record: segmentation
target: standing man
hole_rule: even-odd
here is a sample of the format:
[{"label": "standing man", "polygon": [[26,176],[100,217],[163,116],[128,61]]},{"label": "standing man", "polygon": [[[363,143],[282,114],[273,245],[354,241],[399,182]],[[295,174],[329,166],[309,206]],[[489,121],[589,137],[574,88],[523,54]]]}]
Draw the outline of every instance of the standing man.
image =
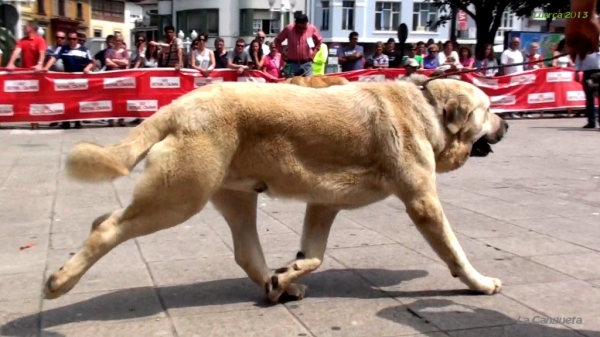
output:
[{"label": "standing man", "polygon": [[[55,54],[57,50],[65,44],[66,40],[66,35],[64,31],[57,31],[55,36],[56,40],[56,44],[52,46],[48,46],[46,52],[45,61],[45,65],[51,60],[53,55]],[[63,68],[62,60],[57,60],[54,64],[49,70],[51,71],[60,72],[64,71],[64,66]]]},{"label": "standing man", "polygon": [[149,42],[149,44],[153,44],[160,47],[159,58],[162,60],[159,67],[171,68],[175,68],[177,71],[183,67],[183,41],[175,36],[175,26],[166,26],[164,29],[165,36],[166,38],[165,42],[158,43],[154,41]]},{"label": "standing man", "polygon": [[284,29],[274,40],[277,50],[283,51],[282,43],[287,39],[287,50],[285,62],[286,62],[285,73],[286,78],[297,76],[312,76],[312,64],[315,54],[319,51],[323,39],[320,33],[316,27],[309,23],[309,17],[305,14],[300,14],[295,16],[295,22],[285,27]]},{"label": "standing man", "polygon": [[512,66],[512,64],[516,64],[523,63],[524,59],[523,54],[520,49],[520,39],[516,37],[510,41],[509,48],[504,51],[501,56],[501,65],[505,66],[503,70],[505,75],[520,73],[524,71],[523,65]]},{"label": "standing man", "polygon": [[400,57],[400,52],[396,50],[396,46],[395,41],[393,38],[389,38],[386,44],[386,49],[383,53],[388,57],[389,63],[389,68],[398,68],[403,64],[402,60],[403,61]]},{"label": "standing man", "polygon": [[[25,31],[26,36],[19,41],[16,46],[6,67],[9,71],[15,69],[15,62],[18,57],[21,56],[21,67],[32,69],[38,71],[42,71],[47,46],[45,40],[36,33],[40,26],[34,21],[30,21],[26,24]],[[38,129],[39,125],[38,123],[31,123],[31,130]]]},{"label": "standing man", "polygon": [[579,55],[576,56],[575,65],[575,81],[580,82],[580,72],[583,72],[583,81],[582,83],[586,101],[586,115],[588,122],[582,127],[586,129],[594,129],[596,126],[596,116],[595,97],[595,93],[600,93],[597,88],[589,88],[588,81],[593,74],[600,72],[600,66],[599,57],[599,52],[588,54],[583,58]]},{"label": "standing man", "polygon": [[[65,72],[83,72],[87,74],[90,72],[94,65],[93,59],[88,49],[78,42],[78,34],[76,31],[72,31],[67,34],[67,43],[63,46],[59,48],[48,63],[43,69],[43,71],[48,71],[57,60],[62,60]],[[61,123],[61,128],[67,129],[71,127],[68,121]],[[75,128],[81,128],[81,121],[75,121]]]},{"label": "standing man", "polygon": [[[256,35],[256,39],[259,43],[262,50],[262,54],[267,56],[270,52],[270,47],[266,44],[265,43],[266,35],[263,30],[259,30]],[[250,48],[251,44],[248,44],[245,49],[245,51],[249,54],[251,53]]]},{"label": "standing man", "polygon": [[105,54],[106,55],[108,50],[114,48],[114,44],[115,36],[113,35],[108,35],[105,42],[106,44],[106,48],[101,50],[94,55],[94,60],[96,61],[97,65],[96,67],[101,71],[105,70],[106,66]]},{"label": "standing man", "polygon": [[338,54],[339,62],[341,65],[342,72],[344,72],[363,69],[363,64],[364,50],[362,46],[358,45],[359,34],[354,31],[349,34],[349,44],[345,47],[338,49]]},{"label": "standing man", "polygon": [[214,51],[215,59],[215,69],[227,69],[228,67],[228,52],[225,50],[224,45],[224,40],[221,38],[216,38],[214,43],[215,47],[215,53]]}]

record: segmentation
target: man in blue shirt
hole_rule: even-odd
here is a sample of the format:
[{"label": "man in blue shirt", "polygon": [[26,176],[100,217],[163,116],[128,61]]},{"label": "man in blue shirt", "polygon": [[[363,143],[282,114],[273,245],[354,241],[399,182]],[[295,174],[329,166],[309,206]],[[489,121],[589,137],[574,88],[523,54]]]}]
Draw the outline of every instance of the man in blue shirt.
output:
[{"label": "man in blue shirt", "polygon": [[[57,49],[51,60],[46,65],[43,69],[43,71],[48,71],[57,60],[62,60],[65,73],[66,72],[83,72],[87,74],[90,72],[94,65],[92,57],[88,49],[84,45],[79,44],[77,32],[72,31],[67,34],[67,43]],[[69,122],[61,122],[61,128],[70,128]],[[79,120],[75,124],[75,128],[81,128],[81,124]]]},{"label": "man in blue shirt", "polygon": [[359,34],[353,31],[349,35],[349,42],[348,46],[338,49],[338,53],[339,63],[341,64],[342,72],[344,72],[363,69],[363,62],[364,50],[362,46],[357,45]]},{"label": "man in blue shirt", "polygon": [[67,72],[80,72],[89,73],[94,65],[92,57],[88,49],[84,46],[79,44],[77,32],[72,31],[67,34],[67,44],[63,45],[62,47],[58,48],[53,56],[53,60],[50,60],[44,68],[45,72],[59,59],[63,61],[64,71]]}]

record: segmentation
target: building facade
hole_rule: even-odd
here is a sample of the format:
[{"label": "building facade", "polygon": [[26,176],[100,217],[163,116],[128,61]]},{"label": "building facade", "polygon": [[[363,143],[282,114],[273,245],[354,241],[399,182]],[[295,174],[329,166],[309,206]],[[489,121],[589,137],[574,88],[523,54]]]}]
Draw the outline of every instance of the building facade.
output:
[{"label": "building facade", "polygon": [[132,31],[135,27],[135,22],[141,20],[143,16],[142,7],[134,3],[125,2],[122,0],[92,0],[91,14],[92,18],[91,23],[91,30],[94,41],[103,40],[109,35],[113,35],[116,33],[122,33],[123,37],[128,49],[133,48],[134,41]]},{"label": "building facade", "polygon": [[272,12],[268,1],[260,0],[191,0],[187,1],[158,1],[159,14],[164,15],[168,12],[168,6],[172,6],[171,11],[173,25],[187,36],[193,31],[208,34],[209,38],[208,44],[212,45],[216,36],[224,39],[226,48],[232,48],[238,38],[244,38],[248,43],[260,29],[266,32],[268,40],[272,40],[285,24],[289,23],[295,12],[305,12],[305,1],[276,0],[273,4]]},{"label": "building facade", "polygon": [[38,0],[34,3],[32,3],[28,6],[21,5],[22,21],[22,25],[26,24],[26,21],[30,19],[36,20],[44,31],[44,38],[48,44],[55,44],[55,32],[59,30],[66,32],[73,30],[90,36],[90,25],[91,19],[90,0]]},{"label": "building facade", "polygon": [[390,38],[397,39],[397,27],[402,23],[406,23],[410,31],[406,42],[413,43],[421,41],[425,42],[430,39],[446,41],[449,37],[448,25],[444,27],[429,26],[428,22],[435,22],[439,16],[439,11],[431,2],[419,0],[331,0],[307,0],[308,15],[311,20],[321,31],[325,42],[332,42],[343,43],[348,42],[349,33],[353,31],[358,32],[360,37],[359,42],[366,43],[385,42]]}]

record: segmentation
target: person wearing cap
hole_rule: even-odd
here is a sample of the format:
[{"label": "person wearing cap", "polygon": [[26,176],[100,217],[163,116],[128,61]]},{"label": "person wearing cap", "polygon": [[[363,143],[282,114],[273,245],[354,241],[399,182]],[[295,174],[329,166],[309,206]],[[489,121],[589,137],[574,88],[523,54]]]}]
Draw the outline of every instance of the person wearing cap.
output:
[{"label": "person wearing cap", "polygon": [[411,58],[407,59],[404,65],[404,67],[406,71],[406,73],[402,78],[408,77],[415,73],[420,69],[420,65],[417,60],[414,59],[414,58]]}]

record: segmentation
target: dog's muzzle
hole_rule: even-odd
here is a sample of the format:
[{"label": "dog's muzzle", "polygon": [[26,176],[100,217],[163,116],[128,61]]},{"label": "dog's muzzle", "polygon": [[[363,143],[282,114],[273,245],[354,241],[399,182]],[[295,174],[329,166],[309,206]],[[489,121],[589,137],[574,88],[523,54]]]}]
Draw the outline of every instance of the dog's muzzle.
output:
[{"label": "dog's muzzle", "polygon": [[485,135],[478,139],[473,145],[470,154],[471,157],[485,157],[494,152],[493,151],[491,145],[500,142],[505,135],[509,128],[508,122],[507,124],[506,121],[502,120],[497,132],[490,134]]}]

